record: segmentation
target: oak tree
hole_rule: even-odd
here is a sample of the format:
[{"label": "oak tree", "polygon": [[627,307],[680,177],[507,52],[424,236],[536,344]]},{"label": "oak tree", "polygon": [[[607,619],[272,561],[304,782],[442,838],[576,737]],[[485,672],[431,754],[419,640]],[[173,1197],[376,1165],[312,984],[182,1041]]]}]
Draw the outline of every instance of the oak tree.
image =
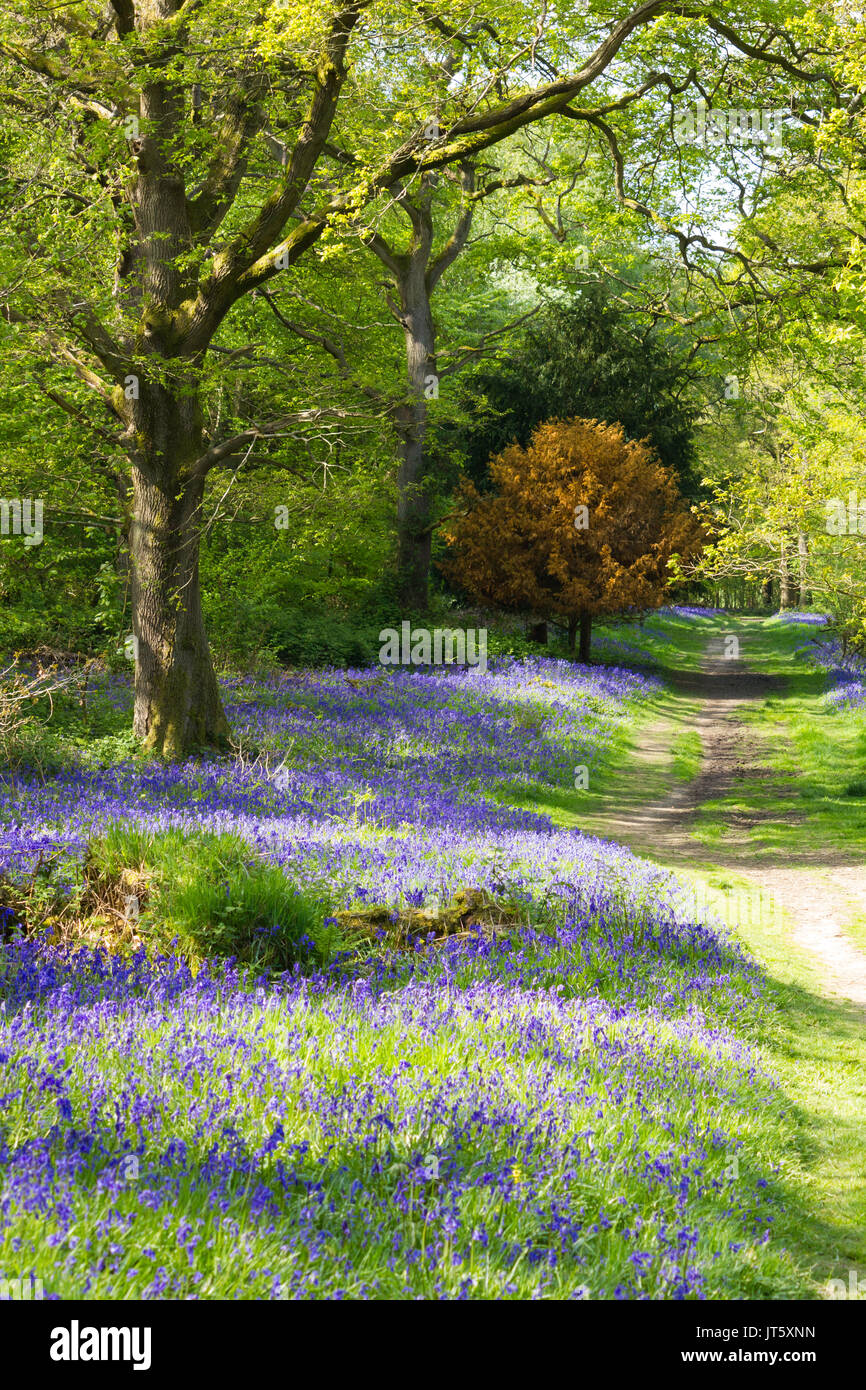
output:
[{"label": "oak tree", "polygon": [[[405,0],[311,0],[249,8],[226,0],[75,0],[64,5],[18,0],[0,16],[0,80],[6,109],[6,159],[15,169],[1,234],[6,285],[0,307],[59,409],[76,416],[82,387],[99,402],[130,479],[129,543],[136,660],[134,730],[148,748],[168,756],[227,739],[228,729],[202,618],[198,554],[203,500],[212,470],[232,468],[303,419],[322,417],[312,381],[309,406],[287,418],[278,412],[227,435],[209,399],[218,377],[220,334],[237,307],[282,276],[284,281],[331,236],[352,234],[400,188],[423,192],[424,177],[467,162],[536,121],[570,120],[611,146],[618,195],[623,197],[623,166],[613,124],[655,96],[672,111],[699,87],[698,67],[718,67],[717,43],[744,59],[742,82],[754,63],[773,82],[826,83],[822,70],[812,77],[809,44],[786,26],[794,0],[730,18],[728,5],[659,0],[614,3],[561,16],[520,0],[432,5]],[[253,343],[233,348],[223,363],[253,350]]]}]

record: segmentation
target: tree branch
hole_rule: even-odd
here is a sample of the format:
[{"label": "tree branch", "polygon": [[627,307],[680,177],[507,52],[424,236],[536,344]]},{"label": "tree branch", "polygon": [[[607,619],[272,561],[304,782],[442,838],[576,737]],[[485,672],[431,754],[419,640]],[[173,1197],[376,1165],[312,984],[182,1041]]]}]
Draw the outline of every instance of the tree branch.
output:
[{"label": "tree branch", "polygon": [[244,453],[258,440],[276,437],[286,432],[289,425],[314,423],[330,418],[343,419],[351,417],[352,411],[337,407],[318,407],[296,412],[261,426],[254,426],[211,447],[197,459],[192,468],[192,476],[203,477],[215,466],[226,462],[230,459]]},{"label": "tree branch", "polygon": [[432,259],[426,273],[427,294],[432,294],[442,275],[456,259],[465,246],[471,228],[474,212],[474,169],[469,163],[461,165],[460,172],[462,195],[462,207],[450,238],[437,256]]},{"label": "tree branch", "polygon": [[191,231],[207,241],[217,230],[233,203],[247,166],[246,152],[251,139],[261,128],[264,118],[258,99],[263,85],[258,81],[259,92],[243,91],[236,93],[229,103],[224,117],[215,136],[216,148],[203,183],[197,195],[187,203]]}]

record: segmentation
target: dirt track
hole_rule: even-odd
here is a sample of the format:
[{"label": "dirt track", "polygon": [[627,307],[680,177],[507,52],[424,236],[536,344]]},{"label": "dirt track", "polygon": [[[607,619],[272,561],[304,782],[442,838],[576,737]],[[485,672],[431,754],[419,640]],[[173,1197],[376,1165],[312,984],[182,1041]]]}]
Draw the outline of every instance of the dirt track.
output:
[{"label": "dirt track", "polygon": [[[782,691],[785,681],[748,670],[740,660],[725,658],[723,638],[711,641],[699,670],[675,676],[677,690],[701,704],[692,726],[700,735],[703,753],[700,775],[691,782],[676,785],[664,803],[645,805],[617,814],[613,836],[652,857],[671,864],[713,863],[733,870],[770,895],[789,917],[792,939],[812,957],[828,991],[866,1008],[866,955],[846,935],[844,925],[866,910],[866,853],[859,861],[848,854],[828,854],[817,848],[794,855],[786,851],[756,859],[749,833],[762,818],[789,822],[806,820],[804,812],[729,813],[723,846],[708,847],[693,837],[699,807],[758,779],[778,779],[778,775],[761,764],[763,751],[752,728],[735,717],[744,705]],[[651,729],[642,743],[641,758],[651,762],[667,755],[671,732]]]}]

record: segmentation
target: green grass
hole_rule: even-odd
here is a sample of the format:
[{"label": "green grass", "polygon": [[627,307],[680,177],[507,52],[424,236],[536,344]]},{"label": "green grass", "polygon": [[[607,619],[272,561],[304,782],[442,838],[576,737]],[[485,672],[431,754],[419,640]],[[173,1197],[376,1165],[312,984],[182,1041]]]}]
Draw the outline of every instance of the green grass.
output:
[{"label": "green grass", "polygon": [[635,707],[629,722],[618,729],[603,765],[594,770],[589,789],[580,793],[537,791],[515,797],[516,802],[550,814],[559,825],[576,826],[601,837],[616,838],[616,823],[644,805],[663,803],[677,783],[692,780],[700,771],[700,740],[692,726],[700,704],[671,681],[675,673],[690,670],[698,663],[710,637],[732,632],[739,636],[740,658],[747,667],[784,680],[784,691],[751,703],[736,714],[754,733],[752,749],[755,764],[772,774],[758,779],[744,779],[722,797],[703,803],[693,826],[693,838],[704,847],[706,867],[712,867],[713,851],[724,852],[731,811],[758,818],[749,835],[749,854],[755,860],[813,863],[822,853],[849,856],[852,863],[866,860],[866,710],[837,710],[824,702],[826,675],[793,653],[808,640],[808,630],[770,619],[722,615],[689,623],[659,614],[629,639],[646,647],[646,667],[668,682],[663,693]]},{"label": "green grass", "polygon": [[[591,993],[613,1004],[624,997],[621,960],[591,931],[588,959],[558,941],[556,920],[541,918],[538,949],[515,942],[501,960],[462,961],[435,1018],[363,1017],[349,996],[269,1001],[239,989],[216,1014],[188,1010],[181,1033],[148,1007],[107,1019],[96,1037],[78,1037],[57,1063],[68,1070],[68,1098],[81,1128],[89,1112],[88,1075],[100,1070],[112,1095],[141,1087],[158,1097],[191,1161],[169,1213],[144,1209],[134,1188],[83,1188],[74,1247],[55,1237],[52,1214],[23,1214],[7,1232],[28,1251],[28,1265],[53,1269],[60,1297],[81,1297],[81,1252],[107,1244],[98,1223],[135,1214],[135,1244],[120,1242],[87,1295],[140,1297],[152,1277],[140,1250],[153,1245],[166,1272],[187,1293],[210,1298],[268,1296],[275,1277],[321,1268],[352,1298],[376,1278],[383,1297],[436,1297],[438,1278],[452,1295],[468,1277],[474,1297],[530,1298],[538,1275],[516,1251],[535,1241],[554,1204],[572,1203],[585,1228],[574,1259],[561,1259],[544,1296],[568,1295],[579,1281],[593,1297],[631,1279],[629,1222],[679,1219],[671,1193],[646,1189],[628,1162],[643,1151],[686,1148],[693,1132],[725,1134],[702,1158],[711,1189],[687,1213],[702,1231],[692,1258],[707,1273],[709,1299],[822,1297],[828,1280],[866,1269],[866,1031],[861,1014],[825,997],[808,958],[792,947],[786,926],[742,910],[734,928],[767,973],[770,1007],[746,1006],[713,982],[700,999],[707,1036],[678,1027],[677,1005],[663,1018],[652,1006],[606,1025],[606,1037],[568,1029],[524,1049],[528,993],[494,1027],[461,991],[483,984],[495,1000],[519,986],[579,1005]],[[92,845],[87,871],[94,898],[142,883],[141,930],[156,946],[175,938],[190,957],[229,953],[257,969],[288,969],[309,937],[321,959],[333,944],[317,928],[328,905],[290,882],[235,836],[147,834],[118,828]],[[756,848],[853,847],[841,808],[856,812],[858,771],[845,761],[859,749],[863,717],[825,711],[818,679],[791,655],[803,633],[762,621],[658,619],[636,634],[617,626],[611,636],[642,643],[648,666],[664,676],[696,664],[711,633],[738,630],[745,662],[786,677],[790,690],[751,711],[756,740],[776,738],[766,754],[780,782],[746,785],[703,813],[704,850],[723,842],[730,807],[777,807],[785,773],[801,757],[813,776],[818,824],[759,826]],[[524,789],[508,798],[550,813],[556,822],[608,835],[624,812],[664,798],[701,768],[695,699],[671,685],[632,709],[585,792]],[[277,1114],[294,1147],[299,1187],[276,1226],[251,1220],[249,1182],[240,1174],[223,1197],[241,1232],[219,1219],[208,1183],[197,1181],[213,1136],[201,1132],[204,1095],[237,1118],[239,1142],[254,1151],[267,1140]],[[476,1103],[527,1106],[521,1124],[465,1128],[455,1161],[508,1172],[505,1186],[469,1187],[460,1197],[460,1231],[482,1225],[494,1235],[488,1247],[464,1249],[435,1222],[436,1177],[415,1182],[408,1215],[397,1213],[395,1197],[418,1153],[454,1153],[447,1105]],[[592,1150],[586,1145],[587,1112],[578,1105],[568,1140],[578,1165],[525,1138],[554,1118],[545,1109],[580,1077],[606,1103],[591,1112]],[[392,1129],[327,1131],[310,1098],[340,1093],[348,1117],[354,1097],[366,1097],[370,1113],[396,1105],[399,1122]],[[56,1120],[52,1094],[14,1098],[3,1117],[12,1142],[44,1137]],[[752,902],[755,891],[731,871],[708,864],[685,873],[694,883]],[[743,1214],[767,1210],[757,1184],[768,1176],[774,1235],[765,1245],[743,1239]],[[184,1223],[198,1221],[197,1285],[179,1234]],[[640,945],[643,917],[638,904],[612,922]],[[396,1233],[422,1256],[409,1268],[391,1264]],[[738,1053],[738,1040],[756,1046],[773,1086]],[[420,1082],[448,1099],[439,1111],[418,1105]],[[665,961],[672,993],[686,979],[683,960]],[[287,1255],[287,1231],[302,1227],[308,1236]],[[0,1245],[0,1269],[20,1258],[9,1242]],[[423,1256],[439,1240],[443,1249],[432,1271]],[[215,1067],[200,1078],[202,1057],[215,1049]],[[609,1226],[591,1230],[602,1210],[613,1215]],[[679,1085],[695,1065],[700,1083]],[[651,738],[654,758],[639,758]]]},{"label": "green grass", "polygon": [[745,707],[738,716],[755,733],[755,757],[774,774],[771,778],[749,781],[727,796],[703,806],[699,834],[706,843],[718,843],[727,812],[734,809],[762,816],[750,833],[751,852],[756,859],[785,856],[792,862],[813,860],[821,852],[849,855],[854,862],[866,860],[866,710],[837,710],[823,699],[826,676],[793,653],[808,640],[807,630],[772,619],[735,624],[740,632],[740,656],[747,666],[784,679],[785,691]]},{"label": "green grass", "polygon": [[[741,783],[720,799],[701,806],[695,838],[702,845],[690,867],[651,856],[706,890],[734,892],[739,906],[733,928],[767,972],[772,1010],[756,1022],[752,1037],[780,1086],[785,1121],[779,1133],[784,1209],[776,1233],[808,1276],[813,1296],[825,1297],[827,1280],[866,1270],[866,1027],[862,1011],[826,996],[810,958],[791,944],[789,925],[757,909],[756,890],[732,871],[713,865],[713,851],[725,851],[730,811],[770,814],[751,830],[747,860],[778,859],[793,866],[842,853],[853,862],[866,860],[866,711],[835,710],[823,701],[826,676],[793,654],[808,639],[805,630],[770,619],[719,616],[684,631],[682,625],[658,617],[648,650],[661,675],[694,667],[710,635],[735,631],[740,640],[740,658],[749,668],[783,678],[784,690],[745,708],[740,716],[753,732],[755,761],[774,775]],[[616,839],[617,822],[631,809],[663,800],[678,779],[694,778],[700,769],[700,740],[690,725],[698,706],[671,687],[665,695],[636,710],[630,726],[620,732],[611,763],[590,792],[539,796],[534,803],[558,822]],[[866,914],[845,925],[852,939],[866,949]],[[641,752],[649,733],[668,751],[649,763]]]},{"label": "green grass", "polygon": [[700,736],[696,731],[686,731],[677,734],[672,745],[672,764],[674,776],[679,780],[689,782],[696,778],[700,770],[702,755],[702,746]]},{"label": "green grass", "polygon": [[328,914],[328,905],[319,892],[292,884],[281,869],[262,860],[238,834],[185,833],[176,829],[157,833],[116,825],[90,843],[85,867],[90,894],[98,910],[100,897],[126,887],[142,898],[138,929],[143,940],[156,949],[172,948],[191,960],[227,955],[259,971],[285,971],[299,960],[325,959],[336,943],[322,925]]},{"label": "green grass", "polygon": [[737,934],[764,969],[769,980],[771,1011],[757,1018],[754,1036],[770,1073],[778,1080],[785,1105],[789,1146],[785,1166],[785,1211],[776,1234],[796,1256],[799,1264],[809,1270],[817,1293],[823,1295],[829,1279],[846,1278],[849,1267],[866,1273],[866,1028],[862,1011],[825,995],[812,960],[791,942],[789,928],[781,914],[766,912],[767,898],[760,906],[754,887],[729,870],[685,876],[709,890],[732,890]]}]

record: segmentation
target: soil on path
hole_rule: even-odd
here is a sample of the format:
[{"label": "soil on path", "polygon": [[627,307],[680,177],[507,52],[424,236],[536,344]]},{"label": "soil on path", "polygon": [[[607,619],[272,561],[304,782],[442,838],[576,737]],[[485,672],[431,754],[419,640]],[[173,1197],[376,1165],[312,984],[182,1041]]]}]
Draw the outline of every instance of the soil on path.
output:
[{"label": "soil on path", "polygon": [[[726,812],[724,845],[710,848],[694,837],[700,807],[762,779],[778,779],[778,774],[761,764],[762,751],[753,728],[736,717],[745,705],[783,691],[785,683],[781,678],[748,670],[742,661],[725,656],[723,637],[713,638],[697,671],[677,673],[673,680],[678,690],[701,703],[692,727],[700,734],[703,755],[700,774],[691,782],[675,785],[665,802],[612,810],[610,837],[625,842],[636,851],[672,865],[705,865],[709,861],[732,870],[771,897],[790,918],[793,941],[811,956],[829,992],[866,1008],[866,955],[847,937],[844,926],[866,910],[866,859],[852,862],[852,855],[822,851],[819,846],[793,855],[787,851],[756,861],[750,833],[762,817],[790,822],[807,820],[804,813],[755,812]],[[670,728],[657,728],[642,739],[641,761],[653,762],[669,756]]]}]

